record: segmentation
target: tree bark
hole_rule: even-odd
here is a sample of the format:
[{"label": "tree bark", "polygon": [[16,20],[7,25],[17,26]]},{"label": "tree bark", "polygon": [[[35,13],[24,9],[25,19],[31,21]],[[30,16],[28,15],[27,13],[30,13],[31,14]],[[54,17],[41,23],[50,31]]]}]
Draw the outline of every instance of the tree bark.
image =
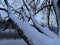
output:
[{"label": "tree bark", "polygon": [[59,28],[59,38],[60,36],[60,0],[51,0],[53,1],[53,5],[55,9],[57,17]]}]

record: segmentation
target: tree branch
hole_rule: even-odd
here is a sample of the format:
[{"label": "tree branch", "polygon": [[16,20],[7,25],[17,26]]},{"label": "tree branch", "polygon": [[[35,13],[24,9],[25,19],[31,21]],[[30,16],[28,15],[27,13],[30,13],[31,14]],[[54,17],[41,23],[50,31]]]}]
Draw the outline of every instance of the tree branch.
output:
[{"label": "tree branch", "polygon": [[[22,0],[23,2],[23,3],[29,12],[31,19],[33,22],[33,23],[39,30],[38,29],[39,33],[41,30],[42,32],[50,37],[55,38],[58,36],[55,34],[50,30],[49,31],[49,27],[48,29],[47,26],[45,30],[44,27],[41,26],[35,19],[30,8],[29,6],[28,8],[28,4],[25,4],[27,3],[23,0]],[[54,36],[53,37],[53,35],[54,35]]]}]

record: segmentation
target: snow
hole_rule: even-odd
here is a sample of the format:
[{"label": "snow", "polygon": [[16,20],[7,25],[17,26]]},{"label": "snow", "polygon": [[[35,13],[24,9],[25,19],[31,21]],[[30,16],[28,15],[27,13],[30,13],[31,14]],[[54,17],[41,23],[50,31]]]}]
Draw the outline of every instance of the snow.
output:
[{"label": "snow", "polygon": [[60,45],[60,39],[58,37],[57,39],[51,40],[47,42],[47,45]]},{"label": "snow", "polygon": [[15,29],[5,29],[7,30],[1,32],[11,33],[15,33]]},{"label": "snow", "polygon": [[[50,37],[46,36],[41,33],[37,31],[38,30],[33,27],[28,23],[27,22],[24,22],[24,23],[22,22],[15,16],[14,13],[12,13],[10,9],[11,9],[10,6],[8,6],[8,13],[9,13],[9,17],[14,21],[15,24],[17,24],[17,25],[23,32],[29,40],[32,41],[32,42],[34,45],[47,45],[49,40],[49,41],[54,39],[51,38]],[[42,30],[45,30],[46,33],[46,30],[48,30],[47,32],[48,32],[48,34],[50,34],[48,28],[47,29],[45,28],[43,29],[41,26]],[[52,33],[52,36],[55,36],[55,38],[58,38],[56,37],[57,36]],[[34,20],[34,19],[33,20]],[[45,29],[46,29],[46,30]],[[47,41],[46,41],[47,40]]]},{"label": "snow", "polygon": [[[11,18],[14,22],[17,23],[18,26],[19,26],[20,29],[22,29],[25,35],[26,35],[29,39],[32,40],[32,42],[34,42],[34,44],[38,45],[37,44],[40,44],[41,42],[44,42],[44,40],[48,40],[48,39],[51,39],[41,34],[36,29],[31,26],[29,24],[20,22],[19,19],[17,19],[17,17],[15,17],[15,15],[9,15],[12,16]],[[37,35],[37,36],[34,36]],[[46,38],[46,39],[43,38]],[[33,32],[35,32],[33,33]],[[40,38],[42,38],[40,39]],[[28,27],[28,28],[27,27]],[[40,41],[41,40],[41,41]]]},{"label": "snow", "polygon": [[[60,42],[57,36],[53,33],[52,32],[50,33],[49,29],[47,27],[43,27],[39,26],[38,22],[37,24],[34,18],[33,19],[32,14],[31,12],[31,17],[33,21],[34,23],[35,21],[36,26],[40,28],[42,30],[47,34],[50,36],[54,37],[55,38],[57,39],[53,39],[43,34],[38,31],[37,30],[36,28],[32,27],[29,23],[25,22],[24,23],[19,20],[14,14],[14,12],[13,14],[9,5],[8,4],[7,10],[8,8],[9,17],[13,20],[15,24],[17,24],[18,27],[22,30],[25,35],[29,40],[30,42],[31,40],[34,45],[59,45],[60,43],[58,42]],[[26,45],[22,42],[24,41],[18,40],[7,40],[9,41],[5,40],[1,40],[0,43],[2,45],[7,45],[5,44],[10,45]],[[20,42],[21,42],[21,43],[20,44]]]},{"label": "snow", "polygon": [[9,40],[11,39],[7,40],[6,39],[4,40],[0,40],[0,45],[27,45],[22,39],[18,39],[14,40],[13,39]]},{"label": "snow", "polygon": [[[10,39],[12,40],[8,39],[10,40],[3,39],[5,40],[0,40],[0,45],[28,45],[22,40],[24,39],[15,39],[17,40]],[[47,44],[45,45],[60,45],[60,41],[57,37],[57,39],[51,40],[46,42]],[[40,42],[42,43],[44,42]],[[40,44],[42,45],[44,44]]]},{"label": "snow", "polygon": [[[8,7],[9,16],[15,23],[15,24],[19,25],[18,26],[24,33],[28,38],[28,39],[32,41],[34,45],[38,45],[43,44],[45,45],[46,40],[50,40],[52,39],[44,35],[37,31],[34,27],[30,26],[27,22],[22,23],[11,11],[10,9],[12,8]],[[36,37],[36,35],[37,35],[37,36]],[[43,43],[42,44],[42,42],[43,42]]]},{"label": "snow", "polygon": [[[47,40],[51,39],[47,37],[40,33],[34,28],[28,24],[26,23],[22,23],[18,20],[16,19],[15,15],[14,18],[16,24],[17,22],[17,24],[23,31],[26,36],[33,42],[34,42],[35,45],[37,45],[41,44],[41,42],[46,42],[43,40]],[[27,29],[27,27],[28,27],[28,28]],[[36,37],[36,35],[37,35],[37,36]],[[43,43],[43,44],[44,44],[45,43]],[[16,21],[16,20],[17,20],[17,21]]]},{"label": "snow", "polygon": [[29,12],[31,19],[35,26],[44,33],[49,36],[53,38],[57,38],[57,35],[50,31],[49,28],[45,27],[43,27],[40,25],[39,24],[35,19],[31,10],[27,3],[24,3]]}]

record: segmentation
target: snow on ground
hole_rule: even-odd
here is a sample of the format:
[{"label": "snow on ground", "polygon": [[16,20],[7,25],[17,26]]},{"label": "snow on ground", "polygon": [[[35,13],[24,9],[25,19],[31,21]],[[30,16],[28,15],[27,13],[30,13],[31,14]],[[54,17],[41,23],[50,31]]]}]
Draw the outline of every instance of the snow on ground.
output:
[{"label": "snow on ground", "polygon": [[[10,39],[12,40],[8,39],[10,40],[0,40],[0,45],[28,45],[21,39],[15,39],[17,40]],[[53,39],[55,40],[47,41],[47,45],[60,45],[60,39]],[[42,41],[42,43],[43,43],[43,42]],[[42,45],[42,44],[41,43],[41,45]]]},{"label": "snow on ground", "polygon": [[0,40],[0,45],[27,45],[22,39],[20,40],[21,39],[17,40],[19,39],[13,40],[14,39],[10,40]]},{"label": "snow on ground", "polygon": [[60,45],[60,39],[58,38],[51,40],[46,42],[47,45]]}]

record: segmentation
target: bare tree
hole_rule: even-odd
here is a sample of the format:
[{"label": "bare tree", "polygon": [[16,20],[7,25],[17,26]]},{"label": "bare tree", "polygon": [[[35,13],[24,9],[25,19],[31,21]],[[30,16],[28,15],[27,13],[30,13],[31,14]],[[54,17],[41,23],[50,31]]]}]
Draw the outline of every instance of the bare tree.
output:
[{"label": "bare tree", "polygon": [[[8,27],[9,26],[9,23],[12,24],[12,27],[15,27],[18,33],[22,38],[28,45],[41,45],[42,44],[42,45],[49,45],[50,43],[47,42],[47,41],[55,40],[55,39],[59,38],[59,36],[58,36],[60,34],[60,20],[59,20],[60,18],[59,18],[60,16],[59,15],[60,15],[60,12],[59,9],[60,9],[60,4],[59,4],[59,0],[57,0],[55,1],[55,0],[44,0],[43,3],[41,4],[41,6],[39,6],[40,5],[40,0],[32,0],[30,2],[28,0],[22,0],[22,3],[23,3],[22,6],[17,9],[14,9],[14,7],[10,5],[9,1],[8,0],[4,0],[5,4],[7,8],[6,9],[1,7],[0,7],[0,10],[2,10],[5,11],[7,14],[8,15],[7,17],[9,18],[6,23],[7,23],[6,26],[3,31],[5,31]],[[43,26],[38,23],[37,20],[35,19],[35,17],[41,11],[45,9],[47,9],[48,12],[47,12],[47,22],[48,24],[47,24],[48,26]],[[49,18],[51,14],[51,11],[52,13],[55,13],[56,16],[57,25],[58,25],[59,31],[56,31],[59,32],[59,34],[58,35],[54,33],[54,31],[53,32],[51,31],[52,29],[51,30],[50,21],[49,21],[51,19]],[[30,24],[31,22],[29,23],[30,20],[32,21],[32,24]],[[43,42],[44,44],[40,43]],[[53,9],[52,8],[53,7]],[[44,39],[44,38],[46,38]],[[48,40],[46,41],[46,40]],[[13,2],[14,3],[14,2]],[[45,10],[46,11],[46,10]],[[53,11],[54,11],[54,12]],[[18,17],[17,16],[18,16]]]}]

